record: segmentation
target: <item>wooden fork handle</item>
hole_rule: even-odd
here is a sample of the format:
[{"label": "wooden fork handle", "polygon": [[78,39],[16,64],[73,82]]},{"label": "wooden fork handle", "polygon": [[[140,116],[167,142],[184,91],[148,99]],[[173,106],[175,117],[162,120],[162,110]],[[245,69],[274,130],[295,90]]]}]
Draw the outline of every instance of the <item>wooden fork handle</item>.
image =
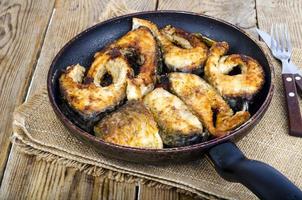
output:
[{"label": "wooden fork handle", "polygon": [[293,136],[302,137],[302,121],[300,109],[299,105],[297,92],[295,80],[295,75],[291,74],[282,74],[283,83],[285,92],[285,98],[286,96],[288,114],[289,126],[289,135]]},{"label": "wooden fork handle", "polygon": [[295,77],[294,75],[297,88],[301,91],[298,91],[302,93],[302,78],[299,74],[295,74]]}]

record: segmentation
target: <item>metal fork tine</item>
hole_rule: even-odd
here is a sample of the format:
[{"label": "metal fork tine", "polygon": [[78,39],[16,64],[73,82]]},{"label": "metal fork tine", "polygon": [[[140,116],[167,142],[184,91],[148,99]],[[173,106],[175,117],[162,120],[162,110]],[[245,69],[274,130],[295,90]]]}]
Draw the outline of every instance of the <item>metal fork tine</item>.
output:
[{"label": "metal fork tine", "polygon": [[283,28],[284,28],[282,24],[278,24],[278,31],[280,50],[282,52],[284,52],[285,48],[284,50],[284,37],[285,39],[284,35],[284,31]]},{"label": "metal fork tine", "polygon": [[280,40],[279,29],[280,29],[278,24],[276,24],[275,28],[275,32],[276,38],[275,37],[276,44],[276,48],[278,52],[280,49]]},{"label": "metal fork tine", "polygon": [[287,45],[286,36],[286,31],[287,29],[286,24],[282,24],[282,28],[283,26],[282,30],[283,32],[282,36],[283,34],[282,41],[283,48],[282,48],[284,52],[286,52],[288,47]]},{"label": "metal fork tine", "polygon": [[274,23],[271,27],[271,47],[274,51],[276,47],[275,44],[275,40],[276,42],[275,38],[275,34],[274,31],[275,33],[274,28]]},{"label": "metal fork tine", "polygon": [[287,51],[291,52],[292,48],[290,38],[290,36],[288,32],[288,28],[289,27],[285,26],[285,35],[286,41]]},{"label": "metal fork tine", "polygon": [[271,28],[271,46],[272,54],[277,58],[281,60],[289,60],[291,55],[291,50],[292,50],[288,29],[286,25],[287,24],[273,24]]}]

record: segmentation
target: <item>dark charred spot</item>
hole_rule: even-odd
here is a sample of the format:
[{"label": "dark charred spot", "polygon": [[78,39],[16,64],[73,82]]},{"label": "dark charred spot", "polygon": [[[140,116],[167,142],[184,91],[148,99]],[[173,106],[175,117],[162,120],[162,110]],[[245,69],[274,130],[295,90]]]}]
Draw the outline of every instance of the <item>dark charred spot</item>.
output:
[{"label": "dark charred spot", "polygon": [[157,88],[162,88],[169,91],[170,87],[170,84],[169,79],[167,75],[168,74],[162,74],[164,75],[160,75],[158,78],[157,84],[154,86]]},{"label": "dark charred spot", "polygon": [[133,74],[129,71],[127,73],[127,78],[132,79],[133,78]]},{"label": "dark charred spot", "polygon": [[120,49],[115,47],[116,48],[112,48],[108,53],[108,55],[112,58],[110,59],[114,59],[122,55],[120,51]]},{"label": "dark charred spot", "polygon": [[134,75],[137,76],[140,72],[141,68],[140,68],[143,63],[144,63],[144,59],[145,59],[142,54],[138,53],[140,52],[139,49],[138,49],[134,47],[130,47],[124,51],[124,56],[125,56],[127,60],[134,72]]},{"label": "dark charred spot", "polygon": [[95,80],[91,77],[85,77],[84,80],[83,84],[84,83],[85,84],[89,84],[93,82]]},{"label": "dark charred spot", "polygon": [[85,112],[86,111],[91,109],[91,106],[90,105],[86,105],[84,108]]},{"label": "dark charred spot", "polygon": [[211,108],[212,110],[213,116],[212,114],[213,126],[216,127],[217,116],[219,111],[218,108]]},{"label": "dark charred spot", "polygon": [[191,33],[187,32],[184,30],[180,28],[174,28],[175,30],[175,34],[189,41],[191,41],[193,37],[193,35]]},{"label": "dark charred spot", "polygon": [[184,49],[184,48],[180,43],[176,41],[172,41],[173,44],[178,47]]},{"label": "dark charred spot", "polygon": [[72,95],[71,96],[70,94],[69,99],[71,102],[76,101],[77,101],[77,97]]}]

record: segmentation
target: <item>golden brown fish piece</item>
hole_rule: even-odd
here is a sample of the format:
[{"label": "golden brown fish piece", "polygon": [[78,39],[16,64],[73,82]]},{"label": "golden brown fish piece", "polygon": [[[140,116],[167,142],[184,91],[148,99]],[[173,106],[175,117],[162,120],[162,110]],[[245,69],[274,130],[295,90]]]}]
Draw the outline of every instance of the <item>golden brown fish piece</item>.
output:
[{"label": "golden brown fish piece", "polygon": [[148,27],[159,42],[163,53],[164,62],[169,69],[173,71],[192,72],[200,73],[203,69],[203,66],[207,58],[208,50],[207,46],[198,38],[195,34],[189,33],[181,29],[173,27],[169,25],[164,28],[160,31],[157,26],[153,23],[147,20],[137,18],[133,18],[133,27],[136,28],[141,26]]},{"label": "golden brown fish piece", "polygon": [[[87,75],[83,83],[83,79],[85,68],[78,65],[68,67],[66,71],[60,78],[60,87],[63,95],[71,107],[85,118],[90,118],[95,116],[102,112],[113,108],[126,98],[126,94],[128,100],[133,99],[139,99],[154,88],[158,60],[157,47],[156,41],[149,29],[142,27],[131,31],[118,40],[101,51],[95,54],[95,59],[88,71]],[[102,88],[101,84],[106,74],[112,75],[112,84]],[[139,70],[138,76],[134,76],[133,67],[136,63],[138,66]]]},{"label": "golden brown fish piece", "polygon": [[[264,72],[261,66],[257,61],[250,57],[243,55],[235,54],[229,55],[225,55],[229,48],[228,44],[225,42],[218,42],[214,43],[210,50],[209,56],[205,66],[205,77],[218,91],[223,97],[228,98],[236,98],[251,99],[255,94],[259,92],[262,87],[264,83]],[[240,73],[235,75],[228,74],[236,67],[240,67]]]},{"label": "golden brown fish piece", "polygon": [[160,129],[160,134],[163,141],[165,145],[172,146],[179,146],[190,145],[188,144],[199,142],[205,139],[205,133],[203,133],[203,128],[201,123],[196,116],[192,114],[188,108],[179,98],[172,94],[162,88],[157,88],[151,92],[144,97],[144,103],[149,109],[152,113]]},{"label": "golden brown fish piece", "polygon": [[127,100],[136,99],[141,99],[144,95],[153,90],[156,80],[156,76],[159,60],[160,53],[158,47],[156,40],[149,29],[145,27],[140,27],[129,32],[110,47],[121,49],[121,53],[127,57],[130,64],[138,74],[133,77],[128,79],[127,92]]},{"label": "golden brown fish piece", "polygon": [[163,148],[163,143],[160,137],[158,128],[156,123],[152,115],[148,109],[144,105],[141,101],[132,100],[128,102],[120,108],[109,115],[103,118],[94,128],[95,136],[107,142],[108,142],[120,145],[133,147],[146,148],[156,148],[158,149]]},{"label": "golden brown fish piece", "polygon": [[193,74],[181,73],[169,73],[169,79],[170,85],[172,92],[178,96],[202,122],[205,128],[213,135],[217,137],[224,136],[230,131],[239,126],[248,120],[250,116],[249,112],[245,111],[241,111],[234,113],[233,111],[220,95],[216,91],[215,89],[198,76]]},{"label": "golden brown fish piece", "polygon": [[[126,59],[122,57],[113,58],[105,52],[96,59],[88,73],[88,77],[84,83],[83,81],[85,68],[78,64],[74,66],[69,66],[65,72],[61,76],[59,80],[61,93],[71,107],[85,119],[88,119],[94,117],[100,113],[114,108],[117,105],[126,97],[127,78],[132,76],[132,71]],[[112,76],[112,84],[105,87],[101,87],[100,83],[106,72]]]}]

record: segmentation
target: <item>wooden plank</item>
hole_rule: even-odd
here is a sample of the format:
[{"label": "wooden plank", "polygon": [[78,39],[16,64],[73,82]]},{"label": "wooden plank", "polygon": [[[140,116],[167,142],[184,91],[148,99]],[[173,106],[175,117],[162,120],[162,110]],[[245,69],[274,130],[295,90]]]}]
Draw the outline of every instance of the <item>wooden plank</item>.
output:
[{"label": "wooden plank", "polygon": [[0,199],[100,199],[98,200],[115,199],[120,200],[125,199],[134,200],[136,195],[136,185],[133,183],[123,183],[110,180],[103,176],[99,176],[95,177],[81,172],[73,168],[64,166],[60,164],[37,159],[37,157],[22,153],[17,145],[13,145],[11,153],[8,162],[7,168],[4,175],[3,182],[0,192]]},{"label": "wooden plank", "polygon": [[185,1],[179,0],[159,0],[158,6],[158,10],[163,10],[167,9],[172,10],[182,10],[194,12],[220,18],[240,27],[245,30],[253,36],[257,38],[255,30],[256,26],[256,19],[255,0],[244,0],[246,1],[238,0],[189,0]]},{"label": "wooden plank", "polygon": [[139,191],[138,198],[140,200],[150,200],[148,199],[165,200],[200,200],[203,198],[196,196],[192,196],[180,193],[175,189],[177,188],[166,189],[162,188],[150,187],[143,184],[142,183],[139,187]]},{"label": "wooden plank", "polygon": [[27,0],[5,0],[0,2],[0,85],[0,112],[0,144],[1,148],[0,155],[0,181],[1,181],[7,158],[10,148],[10,143],[9,138],[12,131],[11,124],[13,111],[16,106],[23,102],[31,77],[37,61],[37,57],[39,54],[47,27],[51,16],[54,4],[54,0],[43,0],[39,1]]},{"label": "wooden plank", "polygon": [[11,195],[14,195],[14,199],[24,199],[24,194],[25,192],[28,188],[30,178],[28,177],[32,168],[33,168],[34,156],[26,156],[22,154],[18,153],[17,149],[16,151],[16,145],[15,147],[13,144],[11,153],[8,160],[7,167],[4,174],[3,179],[3,181],[0,190],[0,199],[7,199],[11,198]]},{"label": "wooden plank", "polygon": [[142,200],[154,199],[161,200],[180,200],[180,196],[179,193],[176,192],[176,190],[170,190],[166,189],[149,187],[145,185],[140,185],[139,195],[139,199]]},{"label": "wooden plank", "polygon": [[274,23],[283,23],[288,25],[290,36],[294,47],[298,48],[302,48],[302,43],[301,39],[302,31],[302,0],[277,0],[279,1],[273,0],[268,0],[266,1],[256,1],[257,15],[259,28],[265,31],[270,32],[271,25]]},{"label": "wooden plank", "polygon": [[138,1],[124,0],[120,1],[110,0],[105,0],[101,1],[97,0],[91,0],[87,1],[83,0],[70,1],[60,0],[56,5],[53,19],[48,32],[47,32],[44,45],[36,68],[30,90],[29,96],[32,96],[38,89],[46,86],[46,76],[52,60],[56,54],[65,43],[80,32],[98,22],[116,16],[139,11],[154,10],[156,5],[156,0],[146,0]]}]

